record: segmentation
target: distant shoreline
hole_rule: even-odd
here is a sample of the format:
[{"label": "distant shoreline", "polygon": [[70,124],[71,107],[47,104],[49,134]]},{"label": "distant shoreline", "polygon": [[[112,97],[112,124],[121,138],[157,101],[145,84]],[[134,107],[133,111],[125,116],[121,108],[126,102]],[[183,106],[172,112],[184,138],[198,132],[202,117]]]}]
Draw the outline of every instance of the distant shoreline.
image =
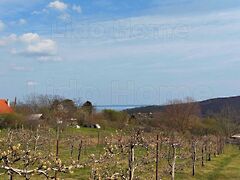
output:
[{"label": "distant shoreline", "polygon": [[96,105],[98,106],[94,106],[98,112],[104,110],[109,109],[113,110],[120,111],[128,109],[130,109],[142,107],[148,106],[150,105]]}]

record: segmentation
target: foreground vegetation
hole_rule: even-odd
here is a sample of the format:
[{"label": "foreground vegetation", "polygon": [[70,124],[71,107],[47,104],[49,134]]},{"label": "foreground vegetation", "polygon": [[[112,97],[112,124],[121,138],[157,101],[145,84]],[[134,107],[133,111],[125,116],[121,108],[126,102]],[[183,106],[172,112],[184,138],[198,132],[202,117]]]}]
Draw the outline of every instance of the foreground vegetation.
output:
[{"label": "foreground vegetation", "polygon": [[[43,178],[55,179],[59,178],[70,179],[155,179],[157,174],[159,179],[168,179],[172,178],[181,179],[220,179],[227,175],[230,177],[239,177],[239,170],[236,164],[240,162],[239,151],[238,147],[231,145],[224,146],[218,138],[211,136],[202,138],[200,137],[187,137],[187,135],[175,134],[174,137],[167,134],[156,132],[146,133],[138,131],[130,132],[116,131],[112,129],[100,130],[97,129],[83,128],[78,129],[68,128],[59,133],[59,137],[54,129],[40,129],[34,131],[30,131],[26,129],[8,130],[2,130],[0,134],[1,152],[1,158],[2,162],[0,167],[2,175],[5,179],[9,178],[16,179],[45,179]],[[14,171],[14,169],[21,169],[21,172]],[[34,170],[28,174],[24,172]],[[6,167],[14,168],[9,170]],[[158,166],[158,172],[155,171]],[[59,144],[57,148],[57,140]],[[39,137],[37,142],[36,137]]]},{"label": "foreground vegetation", "polygon": [[204,180],[209,179],[207,180],[226,179],[239,179],[240,175],[240,165],[239,167],[240,159],[240,151],[238,146],[228,145],[225,148],[224,152],[225,153],[220,156],[214,157],[211,162],[207,163],[206,163],[205,167],[198,166],[198,171],[196,172],[196,176],[194,177],[189,176],[190,170],[190,169],[177,173],[177,179],[200,179]]},{"label": "foreground vegetation", "polygon": [[[157,179],[221,179],[228,175],[232,178],[240,177],[236,165],[239,161],[238,148],[232,145],[225,145],[230,136],[239,131],[239,124],[236,120],[231,118],[229,109],[225,110],[221,114],[204,117],[200,117],[198,105],[191,100],[171,102],[162,112],[151,114],[130,115],[125,112],[119,112],[111,110],[105,110],[101,112],[96,112],[91,102],[87,102],[80,106],[70,99],[57,99],[41,96],[28,102],[22,103],[15,107],[15,114],[0,115],[0,177],[7,179],[110,179]],[[32,114],[41,113],[42,119],[31,119]],[[96,128],[96,124],[101,126],[100,130]]]}]

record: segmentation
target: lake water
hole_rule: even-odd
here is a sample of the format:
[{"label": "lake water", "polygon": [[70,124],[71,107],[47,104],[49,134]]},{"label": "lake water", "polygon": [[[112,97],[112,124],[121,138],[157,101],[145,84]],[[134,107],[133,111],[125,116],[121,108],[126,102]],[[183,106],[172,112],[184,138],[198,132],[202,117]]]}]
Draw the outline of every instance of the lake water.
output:
[{"label": "lake water", "polygon": [[124,110],[129,109],[140,107],[144,106],[142,105],[98,105],[100,106],[95,106],[96,110],[99,112],[103,110],[108,109],[119,111],[120,111]]}]

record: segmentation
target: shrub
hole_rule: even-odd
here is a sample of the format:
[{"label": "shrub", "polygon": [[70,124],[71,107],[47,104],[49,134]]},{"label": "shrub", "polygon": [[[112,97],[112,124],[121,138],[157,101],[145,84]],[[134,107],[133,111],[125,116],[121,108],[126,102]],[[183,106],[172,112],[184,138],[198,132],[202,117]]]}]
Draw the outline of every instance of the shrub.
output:
[{"label": "shrub", "polygon": [[24,121],[24,117],[22,115],[15,113],[11,113],[13,114],[4,114],[0,115],[0,128],[16,128],[21,126],[22,124],[23,126]]},{"label": "shrub", "polygon": [[111,125],[115,127],[120,128],[125,127],[123,126],[127,125],[128,121],[128,117],[127,113],[119,111],[111,110],[104,110],[103,113],[104,117]]}]

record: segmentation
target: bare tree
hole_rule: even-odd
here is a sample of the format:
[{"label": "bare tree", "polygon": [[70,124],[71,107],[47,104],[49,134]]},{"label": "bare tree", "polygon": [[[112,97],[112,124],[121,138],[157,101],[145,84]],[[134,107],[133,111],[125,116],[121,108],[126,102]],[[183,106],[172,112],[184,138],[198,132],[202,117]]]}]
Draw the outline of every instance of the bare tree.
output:
[{"label": "bare tree", "polygon": [[173,130],[176,130],[180,132],[186,132],[186,131],[191,129],[193,125],[193,121],[192,121],[195,117],[199,115],[200,111],[198,104],[191,99],[189,98],[185,99],[187,100],[175,100],[170,102],[166,107],[164,110],[163,115],[164,120],[165,118],[165,123],[167,127]]}]

